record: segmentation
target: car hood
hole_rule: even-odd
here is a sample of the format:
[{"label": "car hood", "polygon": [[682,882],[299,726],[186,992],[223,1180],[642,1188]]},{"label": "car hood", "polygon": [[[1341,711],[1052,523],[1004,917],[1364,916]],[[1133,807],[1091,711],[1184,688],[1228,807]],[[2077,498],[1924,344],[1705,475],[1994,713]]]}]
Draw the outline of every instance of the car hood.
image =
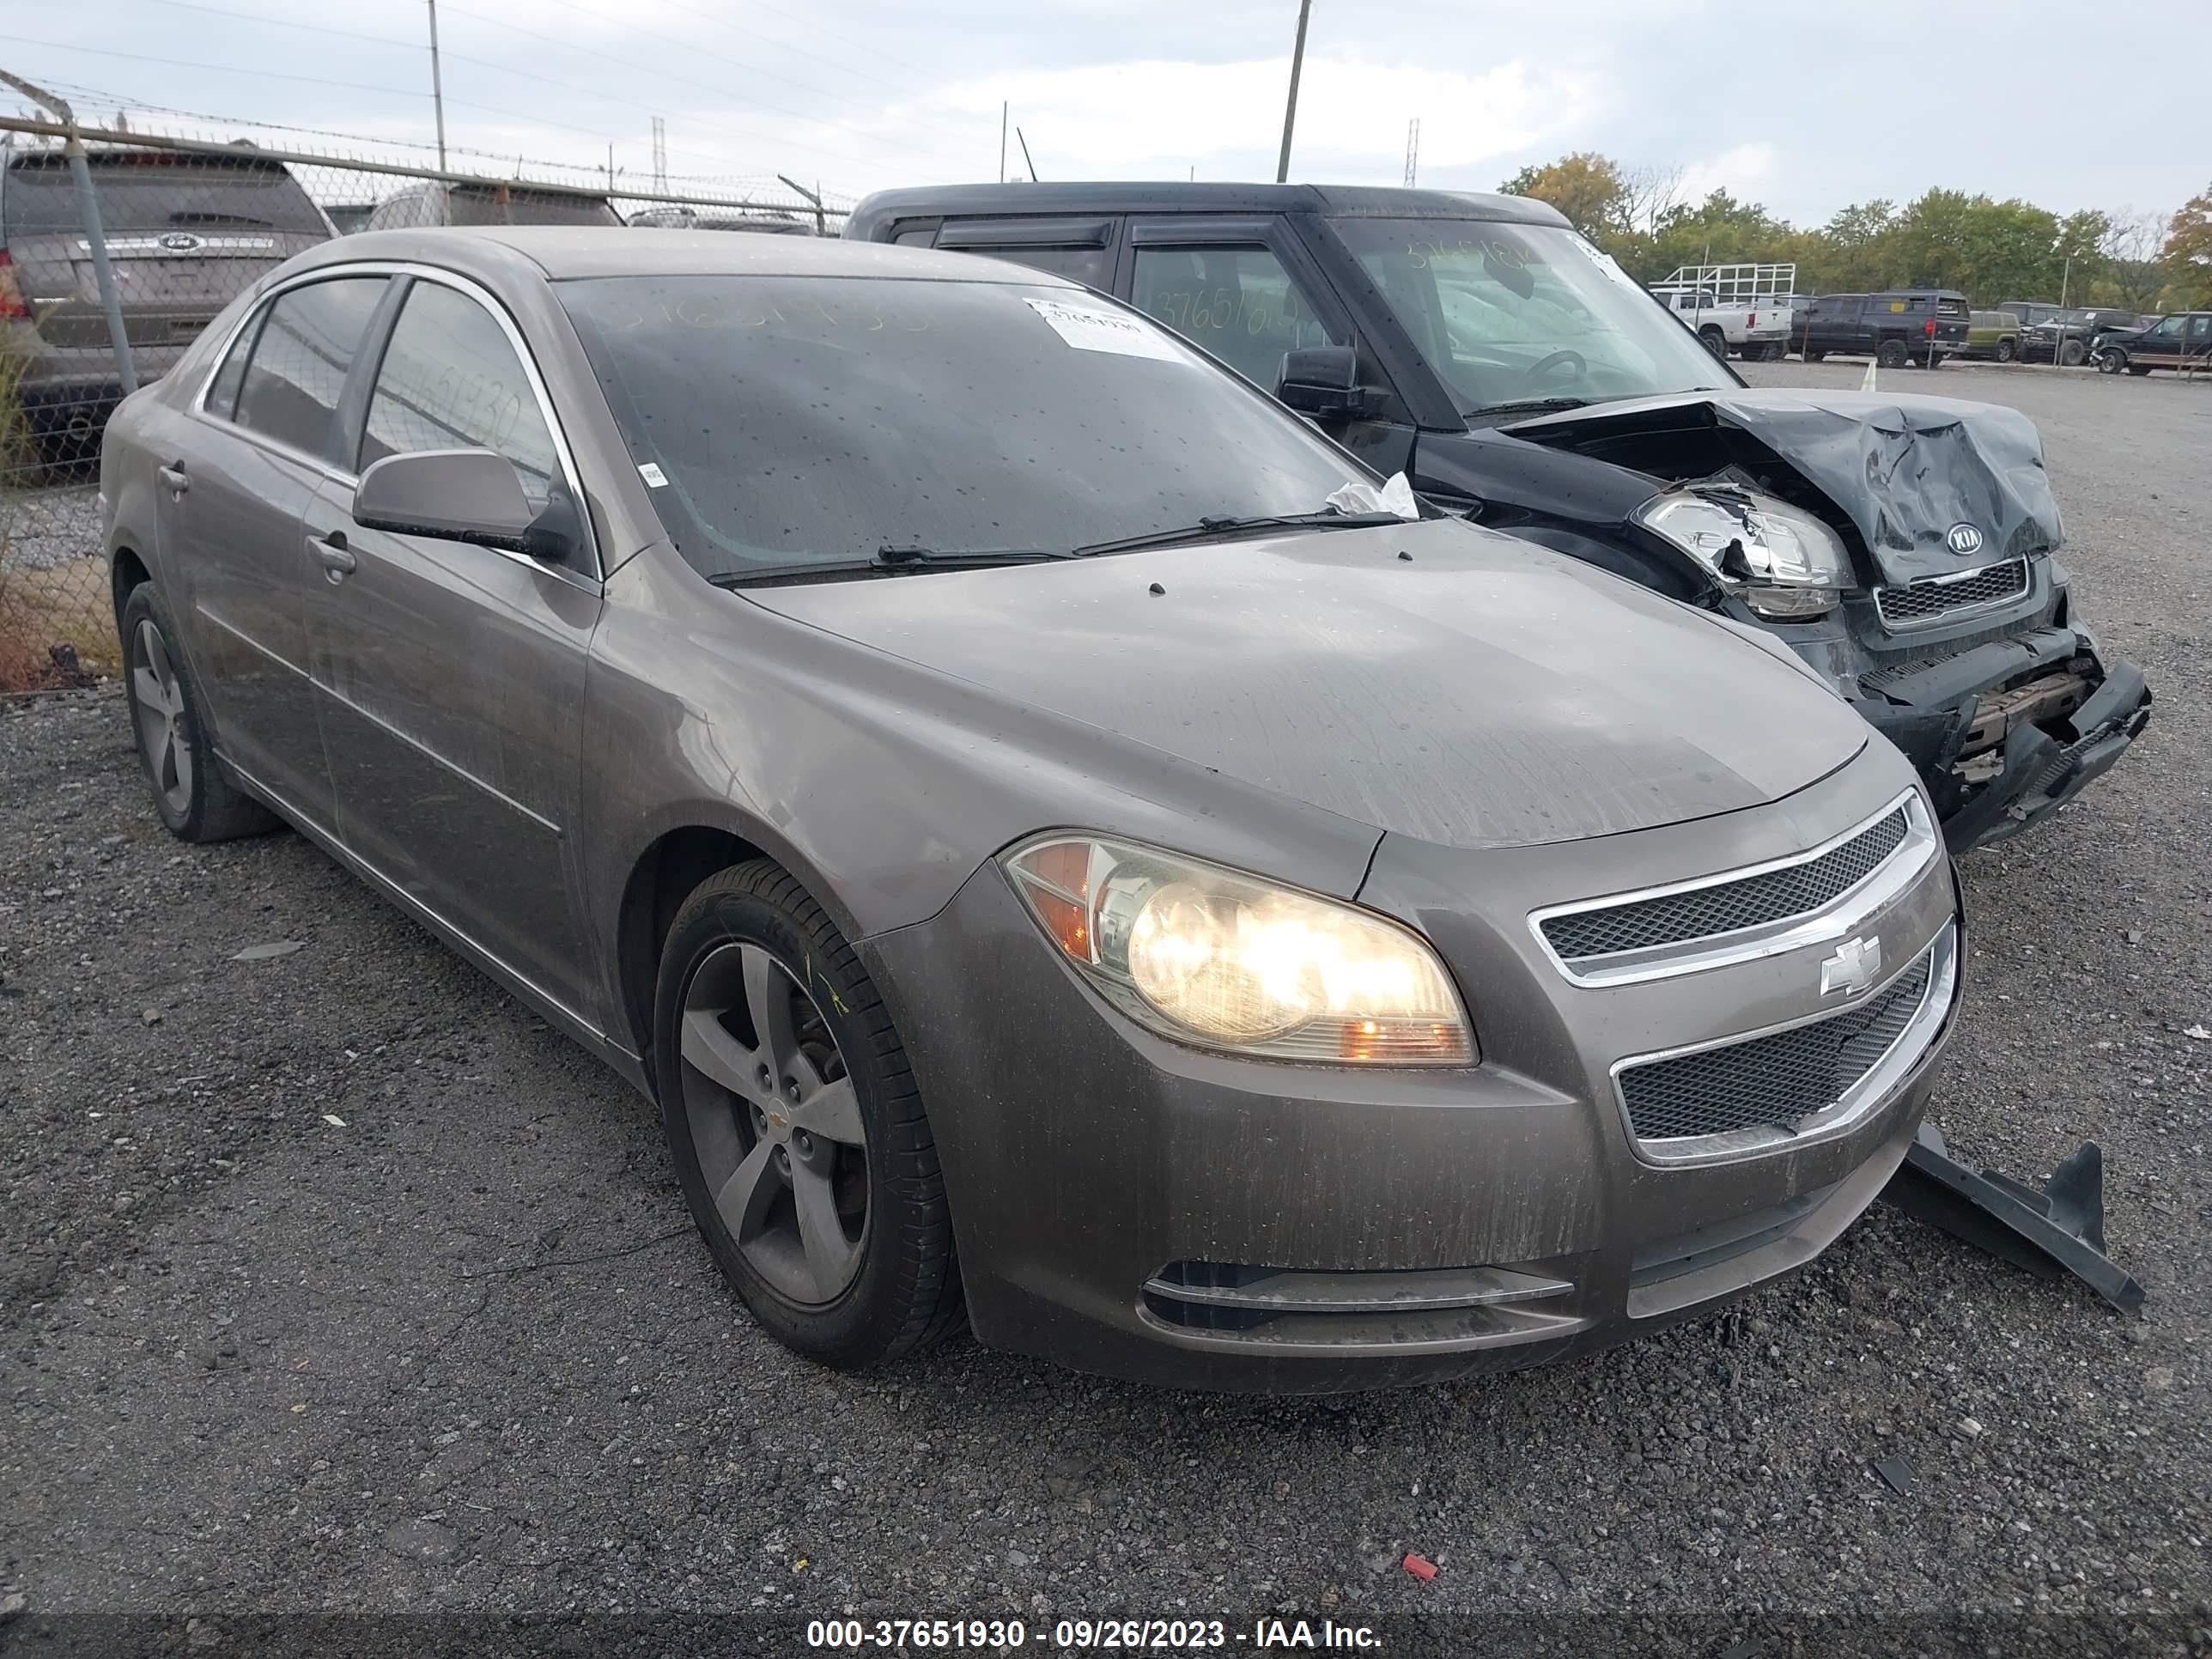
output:
[{"label": "car hood", "polygon": [[1166,549],[1060,563],[744,590],[744,598],[777,613],[1382,830],[1462,848],[1528,845],[1635,830],[1754,806],[1784,797],[1846,763],[1868,741],[1863,724],[1778,646],[1529,544],[1449,520]]},{"label": "car hood", "polygon": [[[1741,459],[1735,434],[1745,435],[1806,478],[1851,520],[1886,584],[1900,585],[2052,550],[2063,539],[2059,514],[2044,466],[2039,436],[2032,422],[2012,409],[1940,397],[1743,387],[1632,399],[1515,422],[1504,429],[1519,438],[1652,471],[1650,455],[1670,457],[1665,481],[1706,477]],[[1953,550],[1952,532],[1971,525],[1979,539],[1964,553]],[[1686,418],[1714,436],[1705,448],[1681,438]]]}]

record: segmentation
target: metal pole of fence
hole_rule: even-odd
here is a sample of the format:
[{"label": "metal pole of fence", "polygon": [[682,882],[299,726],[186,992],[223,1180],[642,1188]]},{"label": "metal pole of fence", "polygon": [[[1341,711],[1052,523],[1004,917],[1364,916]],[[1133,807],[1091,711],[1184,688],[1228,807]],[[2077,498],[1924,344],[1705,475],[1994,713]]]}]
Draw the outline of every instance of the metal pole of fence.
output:
[{"label": "metal pole of fence", "polygon": [[815,209],[817,225],[817,235],[827,237],[826,216],[818,191],[810,191],[785,175],[778,174],[777,179],[782,183],[812,204]]},{"label": "metal pole of fence", "polygon": [[1291,71],[1276,182],[1287,182],[1299,83],[1307,36],[1311,0],[1301,0]]},{"label": "metal pole of fence", "polygon": [[106,319],[121,388],[125,396],[136,391],[138,384],[106,243],[98,204],[81,136],[70,106],[63,99],[5,71],[0,71],[0,80],[56,114],[65,131],[64,153],[79,199],[81,217]]}]

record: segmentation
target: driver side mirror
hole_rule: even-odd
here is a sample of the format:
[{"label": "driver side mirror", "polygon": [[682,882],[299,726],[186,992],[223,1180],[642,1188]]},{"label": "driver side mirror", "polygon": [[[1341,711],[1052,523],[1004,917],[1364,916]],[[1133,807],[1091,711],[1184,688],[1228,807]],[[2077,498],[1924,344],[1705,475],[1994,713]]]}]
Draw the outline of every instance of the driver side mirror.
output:
[{"label": "driver side mirror", "polygon": [[1341,420],[1359,418],[1370,411],[1370,396],[1359,384],[1357,352],[1350,347],[1328,346],[1291,349],[1284,354],[1275,391],[1277,398],[1294,411],[1322,419]]},{"label": "driver side mirror", "polygon": [[562,563],[576,543],[574,536],[562,532],[566,491],[542,512],[530,501],[515,467],[506,459],[485,448],[400,453],[380,459],[363,473],[356,491],[351,516],[363,528],[471,543]]}]

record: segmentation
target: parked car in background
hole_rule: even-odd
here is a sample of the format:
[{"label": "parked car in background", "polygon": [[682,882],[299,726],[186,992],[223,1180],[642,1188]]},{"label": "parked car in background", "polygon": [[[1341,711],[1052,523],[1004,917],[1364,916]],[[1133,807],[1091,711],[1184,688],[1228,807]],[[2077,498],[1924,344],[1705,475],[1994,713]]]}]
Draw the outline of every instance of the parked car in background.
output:
[{"label": "parked car in background", "polygon": [[[714,1260],[763,1328],[802,1353],[848,1368],[895,1359],[968,1322],[981,1341],[1163,1383],[1323,1390],[1552,1361],[1659,1328],[1807,1263],[1873,1200],[1910,1145],[1957,1001],[1961,956],[1954,874],[1913,771],[1773,641],[1448,514],[1336,510],[1330,498],[1382,480],[1159,324],[1070,281],[1001,262],[811,239],[505,228],[365,234],[292,262],[112,425],[101,475],[132,728],[161,822],[190,842],[290,823],[659,1103],[678,1182]],[[1705,356],[1626,280],[1592,309],[1632,307],[1674,350]]]},{"label": "parked car in background", "polygon": [[[136,376],[142,383],[160,378],[230,301],[287,258],[332,236],[332,226],[285,166],[241,145],[203,153],[101,147],[87,154]],[[88,243],[76,185],[60,147],[0,141],[0,349],[12,360],[17,401],[54,460],[88,459],[108,413],[121,394],[120,375]]]},{"label": "parked car in background", "polygon": [[1649,290],[1662,305],[1674,312],[1717,357],[1725,358],[1733,352],[1749,361],[1778,361],[1787,353],[1790,317],[1786,295],[1750,303],[1725,302],[1712,289],[1656,284]]},{"label": "parked car in background", "polygon": [[363,231],[449,226],[527,225],[617,226],[624,222],[606,196],[551,186],[489,181],[482,183],[422,183],[404,190],[378,204],[362,227]]},{"label": "parked car in background", "polygon": [[2022,360],[2033,362],[2055,362],[2064,367],[2078,367],[2087,362],[2100,338],[2106,333],[2129,331],[2140,325],[2142,319],[2132,313],[2109,307],[2054,307],[2025,327],[2021,339]]},{"label": "parked car in background", "polygon": [[1970,311],[1966,343],[1956,355],[1963,358],[2008,362],[2019,357],[2021,325],[2015,313],[2001,309]]},{"label": "parked car in background", "polygon": [[[2132,665],[2104,658],[2072,605],[2037,432],[2014,410],[1901,394],[1750,388],[1550,206],[1525,198],[1390,189],[1166,183],[975,185],[884,191],[860,204],[845,228],[849,238],[986,252],[1066,276],[1129,301],[1279,397],[1367,461],[1487,524],[1757,629],[1784,644],[1919,766],[1955,850],[2004,838],[2043,818],[2114,762],[2147,719],[2148,689]],[[1878,313],[1964,343],[1966,307],[1938,317],[1932,295],[1922,311]]]},{"label": "parked car in background", "polygon": [[325,210],[337,233],[343,235],[354,234],[366,228],[376,205],[373,201],[327,204]]},{"label": "parked car in background", "polygon": [[2201,374],[2212,370],[2212,310],[2175,313],[2149,321],[2133,330],[2111,331],[2100,336],[2095,349],[2095,366],[2106,374],[2129,373],[2142,377],[2157,368]]},{"label": "parked car in background", "polygon": [[770,212],[750,213],[736,210],[699,210],[688,205],[665,204],[642,209],[629,215],[627,222],[632,228],[690,229],[812,235],[820,234],[814,222],[788,214]]},{"label": "parked car in background", "polygon": [[1865,295],[1816,295],[1799,325],[1796,343],[1807,362],[1819,362],[1829,355],[1871,356],[1884,367],[1935,368],[1968,343],[1970,308],[1965,295],[1954,290],[1898,290]]}]

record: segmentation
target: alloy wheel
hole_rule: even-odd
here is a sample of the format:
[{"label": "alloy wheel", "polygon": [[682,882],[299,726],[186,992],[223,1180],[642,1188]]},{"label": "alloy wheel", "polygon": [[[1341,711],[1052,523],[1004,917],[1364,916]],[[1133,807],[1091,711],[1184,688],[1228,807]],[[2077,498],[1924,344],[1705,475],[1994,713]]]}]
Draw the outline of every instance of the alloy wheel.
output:
[{"label": "alloy wheel", "polygon": [[685,991],[680,1031],[683,1097],[700,1169],[719,1217],[748,1263],[783,1299],[811,1309],[834,1302],[852,1285],[862,1264],[869,1218],[868,1147],[864,1119],[845,1059],[812,997],[785,966],[762,946],[732,940],[702,957]]},{"label": "alloy wheel", "polygon": [[141,620],[132,635],[130,661],[132,715],[140,750],[155,790],[173,814],[181,816],[190,809],[194,763],[183,691],[161,631],[150,620]]}]

